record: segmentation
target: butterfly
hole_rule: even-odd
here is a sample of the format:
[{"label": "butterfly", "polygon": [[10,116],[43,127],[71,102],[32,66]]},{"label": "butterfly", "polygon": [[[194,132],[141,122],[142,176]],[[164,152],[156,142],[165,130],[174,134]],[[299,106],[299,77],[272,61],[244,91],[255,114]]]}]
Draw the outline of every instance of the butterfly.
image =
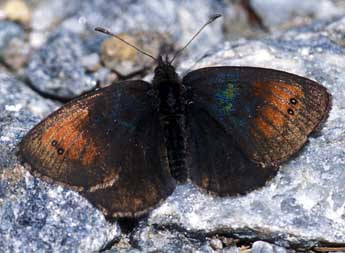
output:
[{"label": "butterfly", "polygon": [[[152,82],[137,80],[121,81],[104,88],[86,94],[64,105],[32,129],[21,141],[19,153],[23,162],[29,164],[29,170],[35,175],[52,182],[57,182],[78,192],[103,212],[109,218],[138,217],[146,213],[168,197],[174,190],[177,184],[190,181],[202,189],[220,196],[234,196],[244,194],[261,187],[277,173],[278,166],[300,150],[305,144],[309,135],[319,130],[326,119],[331,106],[331,96],[324,87],[312,80],[282,71],[253,67],[235,67],[227,66],[202,68],[190,72],[181,79],[172,64],[172,60],[160,56],[156,58],[142,51],[157,61]],[[103,28],[96,28],[96,30],[115,36]],[[215,16],[198,31],[197,35],[205,26],[220,16]]]}]

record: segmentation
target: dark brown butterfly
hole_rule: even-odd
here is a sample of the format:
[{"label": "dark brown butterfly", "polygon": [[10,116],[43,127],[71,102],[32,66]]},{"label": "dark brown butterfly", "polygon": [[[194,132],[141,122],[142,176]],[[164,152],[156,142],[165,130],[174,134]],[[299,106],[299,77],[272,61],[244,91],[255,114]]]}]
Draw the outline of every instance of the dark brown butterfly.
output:
[{"label": "dark brown butterfly", "polygon": [[[32,173],[42,178],[60,183],[78,192],[103,211],[107,217],[137,217],[147,212],[171,194],[177,183],[182,183],[189,179],[203,189],[221,196],[228,196],[242,194],[262,186],[275,175],[279,165],[301,149],[307,140],[307,136],[319,128],[327,116],[330,108],[330,95],[324,87],[313,81],[299,76],[276,70],[250,67],[211,67],[195,70],[180,79],[170,61],[159,56],[152,83],[141,81],[123,81],[87,94],[68,103],[42,121],[27,134],[20,145],[20,154],[24,162],[29,163]],[[96,30],[113,35],[106,30],[99,28]],[[212,22],[218,15],[208,22]]]}]

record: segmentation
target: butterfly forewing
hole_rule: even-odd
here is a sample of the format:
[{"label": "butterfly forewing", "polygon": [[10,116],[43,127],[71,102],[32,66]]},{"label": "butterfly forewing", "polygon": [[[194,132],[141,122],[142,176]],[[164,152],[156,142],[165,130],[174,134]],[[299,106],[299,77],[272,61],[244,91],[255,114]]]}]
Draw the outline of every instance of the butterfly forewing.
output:
[{"label": "butterfly forewing", "polygon": [[168,196],[174,190],[174,181],[170,176],[164,155],[158,113],[154,106],[155,98],[147,94],[151,87],[148,83],[141,81],[128,81],[118,83],[106,88],[88,94],[67,104],[32,129],[23,140],[20,147],[20,153],[23,159],[31,165],[32,172],[46,179],[52,179],[79,191],[94,204],[103,210],[106,215],[116,217],[132,217],[142,214]]},{"label": "butterfly forewing", "polygon": [[[189,73],[183,80],[183,84],[189,89],[193,100],[186,115],[190,122],[189,127],[192,132],[196,125],[201,125],[202,118],[207,125],[205,118],[215,121],[213,129],[217,125],[217,131],[222,138],[227,147],[219,140],[217,157],[219,161],[213,171],[205,172],[206,168],[200,172],[209,175],[209,181],[217,181],[217,171],[223,171],[222,178],[230,178],[235,181],[241,171],[247,176],[242,178],[242,185],[246,184],[243,180],[251,180],[250,177],[257,177],[256,173],[245,173],[249,171],[254,171],[255,166],[266,170],[261,172],[263,177],[269,178],[276,173],[276,166],[294,154],[306,143],[308,135],[320,126],[327,116],[330,108],[330,96],[325,88],[317,83],[308,79],[284,72],[275,70],[249,67],[212,67],[197,70]],[[211,127],[209,133],[199,134],[199,141],[195,136],[192,144],[192,159],[195,163],[198,155],[204,153],[203,161],[212,164],[209,160],[214,158],[210,155],[206,156],[207,150],[211,154],[217,147],[210,142],[210,135],[217,139]],[[246,163],[243,158],[255,164],[246,169],[234,169],[235,162],[230,163],[227,159],[239,160],[236,166],[244,168]],[[197,173],[192,173],[192,180],[200,184],[201,180]],[[235,191],[229,189],[229,194],[243,193],[243,189]],[[194,142],[209,143],[208,145],[198,145]],[[223,189],[224,179],[218,188]],[[199,127],[198,133],[202,130],[206,127]],[[205,116],[195,116],[197,113]],[[236,181],[240,184],[241,178]],[[199,151],[194,151],[199,147]]]}]

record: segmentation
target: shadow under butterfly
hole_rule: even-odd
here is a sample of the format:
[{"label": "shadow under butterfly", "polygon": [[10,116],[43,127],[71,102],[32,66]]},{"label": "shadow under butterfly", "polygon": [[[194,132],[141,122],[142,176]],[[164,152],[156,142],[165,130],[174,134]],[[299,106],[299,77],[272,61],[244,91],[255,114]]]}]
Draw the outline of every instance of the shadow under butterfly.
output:
[{"label": "shadow under butterfly", "polygon": [[279,165],[300,150],[307,141],[308,135],[320,129],[322,124],[326,120],[331,104],[331,97],[326,88],[311,80],[292,74],[276,70],[251,67],[209,67],[195,70],[180,79],[172,65],[175,58],[206,26],[221,15],[214,15],[175,56],[171,61],[160,56],[156,58],[102,28],[96,30],[115,37],[156,61],[157,65],[152,83],[140,80],[122,81],[105,88],[86,94],[66,104],[50,115],[30,131],[21,141],[19,154],[22,160],[29,164],[28,168],[35,175],[51,182],[57,182],[78,192],[101,210],[107,218],[136,217],[143,215],[156,206],[173,192],[177,183],[190,181],[208,192],[221,196],[232,196],[246,193],[262,186],[276,174]]}]

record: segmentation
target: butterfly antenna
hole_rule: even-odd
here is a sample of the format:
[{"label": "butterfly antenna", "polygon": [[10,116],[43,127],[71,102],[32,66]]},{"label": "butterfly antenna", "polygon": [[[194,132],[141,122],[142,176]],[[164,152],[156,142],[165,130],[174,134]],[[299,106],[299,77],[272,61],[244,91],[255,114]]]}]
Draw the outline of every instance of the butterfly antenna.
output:
[{"label": "butterfly antenna", "polygon": [[116,35],[108,30],[104,28],[100,27],[96,27],[95,30],[96,31],[103,33],[110,36],[114,37],[119,40],[131,47],[138,51],[139,52],[151,58],[156,61],[157,61],[157,58],[156,58],[150,54],[126,41],[117,35]]},{"label": "butterfly antenna", "polygon": [[171,65],[176,58],[184,49],[188,47],[188,46],[201,32],[205,27],[213,22],[217,19],[223,15],[220,14],[216,14],[212,16],[211,16],[207,22],[197,31],[184,47],[177,51],[174,56],[170,62]]}]

